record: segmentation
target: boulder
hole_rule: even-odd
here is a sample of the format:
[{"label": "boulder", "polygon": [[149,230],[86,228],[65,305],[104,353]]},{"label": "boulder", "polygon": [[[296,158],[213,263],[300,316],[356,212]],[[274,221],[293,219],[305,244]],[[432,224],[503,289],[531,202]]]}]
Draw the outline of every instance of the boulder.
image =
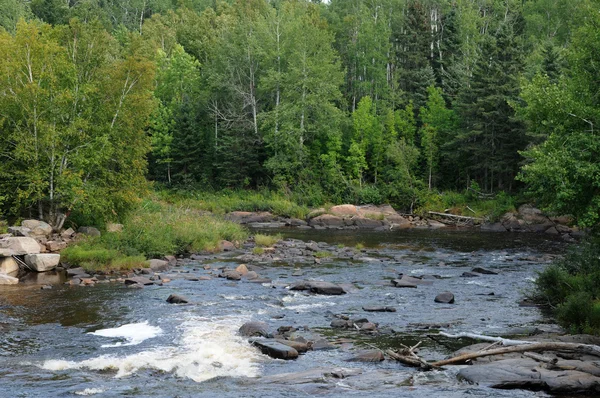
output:
[{"label": "boulder", "polygon": [[42,236],[46,237],[52,235],[52,227],[44,221],[34,220],[25,220],[20,224],[24,227],[30,229],[29,236],[43,237]]},{"label": "boulder", "polygon": [[31,231],[29,228],[21,226],[10,226],[12,227],[8,227],[8,233],[12,234],[13,236],[20,237],[28,237],[31,235]]},{"label": "boulder", "polygon": [[67,246],[66,242],[60,241],[47,241],[45,245],[47,250],[51,252],[57,252],[62,250],[66,248]]},{"label": "boulder", "polygon": [[536,208],[528,204],[526,204],[519,207],[518,212],[520,218],[529,223],[542,224],[550,220],[545,216],[541,210]]},{"label": "boulder", "polygon": [[268,331],[268,325],[264,322],[254,321],[244,323],[239,329],[238,332],[241,336],[250,337],[254,337],[258,336],[263,337],[269,337],[270,333]]},{"label": "boulder", "polygon": [[415,283],[409,282],[405,280],[401,279],[393,279],[391,282],[393,286],[394,286],[398,288],[417,288],[417,286]]},{"label": "boulder", "polygon": [[110,233],[119,233],[123,231],[123,224],[112,223],[108,223],[106,226],[106,231]]},{"label": "boulder", "polygon": [[329,214],[325,214],[315,217],[310,220],[310,225],[316,226],[320,226],[328,228],[336,228],[343,227],[345,224],[343,218]]},{"label": "boulder", "polygon": [[355,225],[360,228],[363,229],[374,229],[382,226],[383,224],[382,220],[375,219],[363,217],[355,217],[353,220]]},{"label": "boulder", "polygon": [[64,239],[70,239],[75,233],[75,231],[71,228],[67,228],[69,229],[65,230],[61,233],[61,237]]},{"label": "boulder", "polygon": [[431,280],[419,278],[401,274],[399,279],[403,282],[409,283],[417,285],[432,285],[433,281]]},{"label": "boulder", "polygon": [[19,283],[19,279],[15,277],[10,276],[5,274],[0,274],[0,285],[12,285],[17,284]]},{"label": "boulder", "polygon": [[165,300],[169,303],[174,304],[178,304],[189,303],[189,300],[186,298],[182,296],[176,294],[172,294]]},{"label": "boulder", "polygon": [[60,254],[29,254],[25,256],[25,263],[34,270],[38,272],[44,272],[52,270],[59,264],[60,260]]},{"label": "boulder", "polygon": [[255,271],[249,271],[244,275],[244,279],[245,278],[249,280],[254,280],[260,277],[259,276]]},{"label": "boulder", "polygon": [[242,275],[238,272],[234,270],[227,270],[229,271],[225,271],[222,273],[222,277],[224,277],[229,280],[233,280],[237,281],[241,280]]},{"label": "boulder", "polygon": [[78,232],[85,235],[95,237],[99,237],[101,236],[101,232],[96,228],[94,227],[85,226],[83,226],[78,228]]},{"label": "boulder", "polygon": [[19,269],[18,263],[11,257],[0,257],[0,273],[5,274],[13,273],[14,272],[18,271]]},{"label": "boulder", "polygon": [[347,217],[359,215],[358,210],[356,206],[349,204],[342,204],[344,205],[339,205],[331,207],[330,212],[332,214],[338,216],[347,216]]},{"label": "boulder", "polygon": [[281,343],[274,340],[252,340],[251,344],[259,348],[263,354],[267,355],[273,358],[280,359],[289,360],[298,358],[298,351],[291,347],[287,345]]},{"label": "boulder", "polygon": [[382,351],[377,349],[371,350],[364,350],[359,352],[355,355],[346,361],[353,362],[380,362],[385,360],[384,355]]},{"label": "boulder", "polygon": [[235,246],[234,244],[230,242],[225,240],[221,240],[219,243],[219,247],[221,251],[231,251],[235,250]]},{"label": "boulder", "polygon": [[437,295],[434,300],[437,303],[453,304],[455,301],[454,295],[450,292],[444,292]]},{"label": "boulder", "polygon": [[148,264],[151,269],[156,272],[163,271],[167,270],[169,266],[169,262],[164,260],[156,259],[152,259],[148,261]]},{"label": "boulder", "polygon": [[243,276],[247,275],[249,271],[246,265],[245,264],[241,264],[234,270],[237,272],[241,275]]},{"label": "boulder", "polygon": [[0,256],[4,256],[6,257],[14,255],[18,255],[35,254],[40,253],[41,248],[37,241],[30,237],[9,237],[0,240]]},{"label": "boulder", "polygon": [[501,224],[503,223],[485,223],[481,225],[480,229],[481,231],[498,232],[505,232],[508,230]]}]

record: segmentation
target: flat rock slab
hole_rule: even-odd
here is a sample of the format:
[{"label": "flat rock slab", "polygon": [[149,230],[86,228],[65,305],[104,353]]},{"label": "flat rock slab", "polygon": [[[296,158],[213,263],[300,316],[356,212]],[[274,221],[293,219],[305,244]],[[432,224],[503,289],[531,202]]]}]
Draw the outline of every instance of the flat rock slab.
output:
[{"label": "flat rock slab", "polygon": [[298,358],[298,351],[290,346],[283,344],[274,340],[251,340],[251,344],[259,348],[263,354],[267,355],[273,358],[280,359],[289,360]]},{"label": "flat rock slab", "polygon": [[306,342],[296,341],[290,340],[276,339],[277,342],[288,346],[293,348],[299,353],[303,353],[308,351],[309,347],[307,343]]},{"label": "flat rock slab", "polygon": [[391,282],[393,286],[397,287],[398,288],[417,288],[417,285],[413,283],[400,279],[393,279]]},{"label": "flat rock slab", "polygon": [[26,264],[34,270],[38,272],[44,272],[52,270],[59,264],[60,260],[60,254],[49,254],[43,253],[41,254],[31,254],[25,255],[24,259]]},{"label": "flat rock slab", "polygon": [[147,278],[139,276],[135,277],[126,278],[123,282],[127,285],[133,285],[137,284],[141,286],[146,285],[153,285],[154,283],[153,281]]},{"label": "flat rock slab", "polygon": [[182,304],[189,303],[189,300],[186,298],[182,296],[175,294],[170,294],[166,301],[169,303],[174,304]]},{"label": "flat rock slab", "polygon": [[473,272],[481,274],[493,275],[497,275],[498,273],[494,271],[479,267],[476,267],[472,269],[471,272]]},{"label": "flat rock slab", "polygon": [[0,257],[0,273],[7,274],[15,272],[19,270],[19,267],[17,262],[11,257]]},{"label": "flat rock slab", "polygon": [[7,256],[19,255],[36,254],[40,253],[41,247],[35,239],[28,237],[7,237],[9,238],[0,239],[0,256]]},{"label": "flat rock slab", "polygon": [[[539,363],[529,358],[515,358],[500,360],[485,364],[466,367],[459,371],[458,377],[469,382],[501,389],[520,389],[543,390],[553,393],[566,394],[588,394],[593,395],[600,392],[600,378],[594,375],[576,370],[552,370],[541,367]],[[581,361],[569,361],[569,365],[576,367],[573,362],[585,363]]]}]

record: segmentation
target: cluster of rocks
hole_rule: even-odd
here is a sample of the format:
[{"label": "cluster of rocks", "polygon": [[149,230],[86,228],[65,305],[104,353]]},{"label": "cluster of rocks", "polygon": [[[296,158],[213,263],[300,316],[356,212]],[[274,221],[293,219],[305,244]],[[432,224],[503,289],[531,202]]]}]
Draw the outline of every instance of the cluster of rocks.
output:
[{"label": "cluster of rocks", "polygon": [[348,204],[334,206],[329,209],[322,208],[316,209],[309,213],[306,220],[276,216],[268,212],[246,212],[236,211],[226,214],[225,219],[258,228],[273,227],[296,227],[302,229],[346,229],[389,230],[415,227],[436,228],[445,227],[445,225],[433,220],[426,220],[414,215],[404,216],[399,213],[390,205],[375,206],[371,205],[357,206]]},{"label": "cluster of rocks", "polygon": [[499,222],[490,224],[483,224],[481,227],[482,230],[498,232],[527,232],[546,233],[552,235],[559,235],[565,240],[571,242],[583,236],[585,232],[574,226],[569,226],[573,221],[572,217],[567,216],[551,217],[547,216],[541,210],[527,204],[519,207],[518,211],[506,213]]},{"label": "cluster of rocks", "polygon": [[[282,359],[286,360],[297,359],[299,355],[303,354],[309,351],[326,350],[336,348],[325,339],[320,337],[314,340],[308,339],[301,335],[297,334],[298,330],[292,326],[281,326],[275,332],[271,333],[268,325],[264,322],[252,321],[244,324],[240,327],[238,332],[241,336],[250,338],[249,343],[256,347],[264,354],[276,359]],[[346,359],[347,361],[358,362],[378,362],[384,360],[383,352],[379,350],[365,350],[354,354],[352,357]],[[302,330],[307,332],[308,328],[305,326]],[[363,322],[362,325],[368,324],[368,322]]]}]

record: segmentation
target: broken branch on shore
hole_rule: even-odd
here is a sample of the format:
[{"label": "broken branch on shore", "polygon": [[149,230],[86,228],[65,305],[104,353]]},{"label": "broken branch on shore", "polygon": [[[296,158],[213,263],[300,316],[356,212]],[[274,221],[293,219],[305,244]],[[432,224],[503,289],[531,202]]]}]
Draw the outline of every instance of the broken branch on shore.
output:
[{"label": "broken branch on shore", "polygon": [[483,218],[475,217],[456,215],[448,213],[442,213],[438,212],[428,211],[428,214],[441,217],[446,218],[449,220],[447,221],[469,223],[473,224],[483,222]]}]

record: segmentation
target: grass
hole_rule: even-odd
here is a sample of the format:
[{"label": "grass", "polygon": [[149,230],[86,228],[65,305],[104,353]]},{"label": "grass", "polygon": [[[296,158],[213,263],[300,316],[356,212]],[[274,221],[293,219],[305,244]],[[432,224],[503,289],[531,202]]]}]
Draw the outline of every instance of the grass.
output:
[{"label": "grass", "polygon": [[327,258],[332,256],[332,253],[331,253],[327,251],[317,251],[314,255],[314,257],[319,258]]},{"label": "grass", "polygon": [[490,199],[480,199],[471,193],[449,192],[430,192],[422,198],[422,202],[416,212],[418,214],[427,217],[427,211],[442,212],[448,210],[451,214],[482,218],[492,222],[500,219],[505,213],[516,211],[516,205],[517,199],[513,196],[500,192]]},{"label": "grass", "polygon": [[270,247],[274,245],[276,243],[283,239],[283,236],[280,234],[272,235],[257,234],[254,236],[254,240],[256,244],[256,245],[264,247]]},{"label": "grass", "polygon": [[360,243],[358,243],[355,245],[355,249],[358,251],[359,251],[365,248],[364,244]]},{"label": "grass", "polygon": [[255,255],[260,255],[264,254],[264,248],[262,247],[255,247],[252,249],[252,253]]},{"label": "grass", "polygon": [[202,215],[196,210],[179,203],[166,203],[153,199],[147,199],[125,219],[123,231],[119,233],[105,233],[99,238],[91,239],[69,247],[62,252],[64,261],[75,266],[81,266],[90,270],[118,270],[135,268],[144,266],[145,259],[158,258],[171,254],[180,254],[204,251],[219,251],[219,241],[226,240],[237,243],[247,240],[248,232],[240,225],[209,215]]}]

